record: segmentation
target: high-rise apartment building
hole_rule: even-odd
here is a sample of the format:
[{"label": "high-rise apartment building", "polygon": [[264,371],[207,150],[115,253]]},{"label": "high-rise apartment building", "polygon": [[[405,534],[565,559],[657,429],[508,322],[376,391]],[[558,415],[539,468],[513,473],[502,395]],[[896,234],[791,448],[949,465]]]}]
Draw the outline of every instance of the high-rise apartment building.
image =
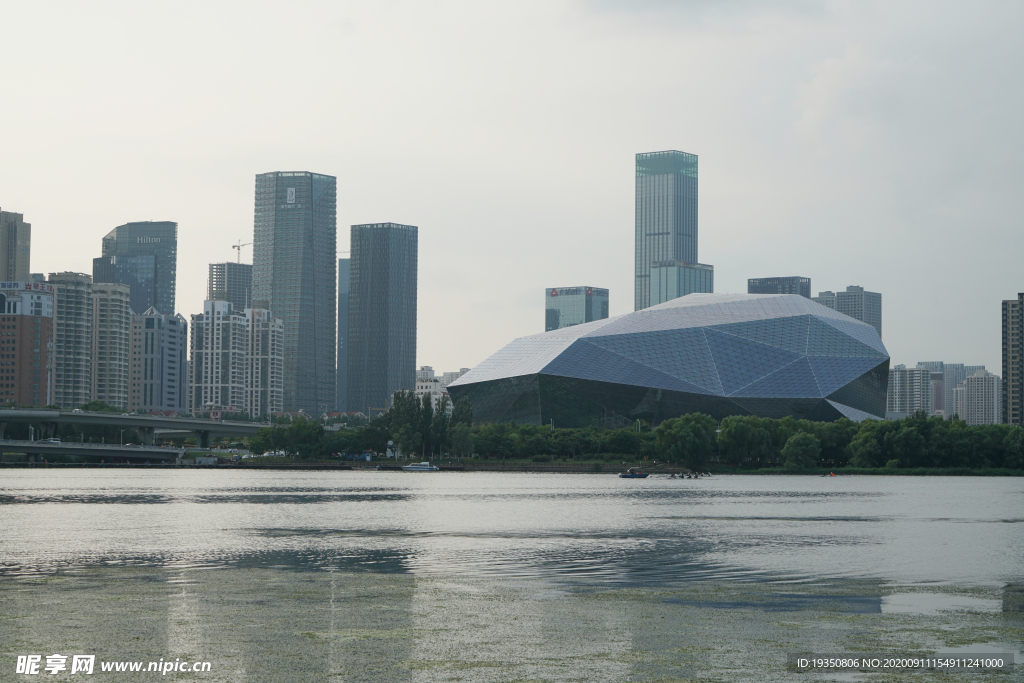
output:
[{"label": "high-rise apartment building", "polygon": [[196,414],[215,411],[244,412],[255,418],[282,411],[283,399],[284,336],[283,322],[264,309],[245,309],[237,312],[229,301],[207,300],[204,304],[204,313],[192,315],[191,362],[189,366],[189,411]]},{"label": "high-rise apartment building", "polygon": [[31,281],[30,272],[31,224],[24,222],[23,214],[0,210],[0,282],[24,282]]},{"label": "high-rise apartment building", "polygon": [[133,412],[172,411],[184,413],[187,407],[187,370],[188,322],[179,314],[162,314],[152,307],[143,313],[133,315],[131,329],[129,410]]},{"label": "high-rise apartment building", "polygon": [[92,400],[93,382],[93,314],[92,279],[90,275],[70,272],[49,273],[48,283],[54,287],[53,380],[53,402],[63,408],[74,409]]},{"label": "high-rise apartment building", "polygon": [[254,417],[268,416],[283,410],[283,368],[284,364],[283,345],[283,321],[279,318],[273,318],[269,310],[247,308],[244,312],[246,323],[245,388],[244,411]]},{"label": "high-rise apartment building", "polygon": [[416,381],[414,394],[421,402],[424,396],[428,397],[432,406],[437,406],[437,400],[445,399],[447,412],[452,413],[453,405],[447,391],[447,385],[469,372],[470,368],[462,368],[456,372],[446,372],[439,376],[435,376],[432,366],[421,366],[416,373]]},{"label": "high-rise apartment building", "polygon": [[368,415],[381,413],[389,406],[390,397],[399,390],[414,389],[416,366],[418,227],[391,223],[352,225],[351,232],[351,260],[348,332],[349,336],[347,410]]},{"label": "high-rise apartment building", "polygon": [[177,245],[177,223],[166,221],[131,222],[117,227],[102,238],[102,252],[100,257],[93,260],[93,283],[126,283],[131,289],[131,307],[134,312],[143,312],[154,306],[160,313],[171,314],[175,312]]},{"label": "high-rise apartment building", "polygon": [[1016,299],[1002,301],[1002,369],[1003,373],[1001,409],[1003,424],[1024,425],[1024,412],[1022,412],[1022,395],[1024,395],[1024,293],[1019,293]]},{"label": "high-rise apartment building", "polygon": [[247,322],[244,314],[235,311],[229,302],[206,300],[204,304],[204,313],[191,315],[192,333],[191,337],[189,375],[189,412],[196,414],[214,411],[243,412],[246,396],[245,386],[246,368],[246,332]]},{"label": "high-rise apartment building", "polygon": [[[698,157],[678,150],[636,154],[635,164],[635,310],[644,309],[656,303],[653,298],[673,298],[699,292],[712,292],[713,281],[708,272],[713,267],[698,263]],[[652,270],[655,266],[663,270],[659,271],[662,293],[652,292]]]},{"label": "high-rise apartment building", "polygon": [[333,411],[336,399],[336,178],[308,172],[274,172],[256,175],[253,281],[253,307],[270,310],[274,317],[282,319],[284,327],[284,410],[303,410],[310,415]]},{"label": "high-rise apartment building", "polygon": [[757,294],[795,294],[811,299],[811,278],[796,276],[782,277],[754,278],[748,279],[748,293]]},{"label": "high-rise apartment building", "polygon": [[868,292],[859,286],[848,286],[845,292],[836,292],[829,291],[819,292],[818,297],[812,297],[812,300],[875,327],[880,337],[882,336],[882,297],[881,293]]},{"label": "high-rise apartment building", "polygon": [[1002,398],[1002,383],[999,377],[985,370],[981,370],[971,374],[952,391],[952,410],[948,411],[952,415],[956,415],[971,425],[993,424],[1002,422],[1001,402]]},{"label": "high-rise apartment building", "polygon": [[926,414],[932,414],[931,395],[932,390],[931,379],[932,371],[926,368],[908,368],[904,365],[897,365],[890,369],[887,393],[887,404],[886,411],[887,417],[898,418],[911,415],[921,410]]},{"label": "high-rise apartment building", "polygon": [[94,366],[93,371],[92,398],[122,410],[128,410],[130,390],[130,354],[132,314],[130,300],[130,286],[123,284],[94,282],[92,286],[93,324],[92,354]]},{"label": "high-rise apartment building", "polygon": [[236,311],[252,307],[252,281],[253,265],[231,262],[209,264],[209,270],[207,300],[214,300],[229,301]]},{"label": "high-rise apartment building", "polygon": [[338,261],[338,298],[337,335],[337,354],[336,359],[337,371],[336,412],[347,412],[348,344],[348,328],[350,277],[350,259],[345,258]]},{"label": "high-rise apartment building", "polygon": [[545,331],[555,330],[609,317],[609,293],[607,289],[585,286],[575,287],[549,288],[545,290]]},{"label": "high-rise apartment building", "polygon": [[52,342],[54,307],[54,288],[50,284],[32,282],[0,282],[0,404],[9,403],[41,407],[52,403]]}]

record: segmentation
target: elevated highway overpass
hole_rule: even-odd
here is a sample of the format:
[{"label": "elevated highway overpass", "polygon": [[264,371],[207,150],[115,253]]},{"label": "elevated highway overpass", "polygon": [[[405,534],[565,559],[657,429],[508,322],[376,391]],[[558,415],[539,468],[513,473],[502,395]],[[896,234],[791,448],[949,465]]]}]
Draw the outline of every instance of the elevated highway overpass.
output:
[{"label": "elevated highway overpass", "polygon": [[208,447],[212,436],[254,436],[259,429],[270,426],[266,423],[246,423],[187,417],[169,417],[70,410],[0,409],[0,440],[8,422],[26,422],[40,425],[45,436],[52,437],[58,424],[66,424],[110,426],[122,429],[137,429],[145,446],[152,446],[156,430],[175,432],[190,432],[195,435],[199,447]]},{"label": "elevated highway overpass", "polygon": [[87,456],[120,460],[164,462],[173,461],[182,456],[184,451],[177,449],[140,446],[123,446],[115,444],[67,443],[50,443],[42,441],[0,440],[0,454],[5,453],[27,454],[31,460],[38,458],[45,459],[49,456],[58,455]]}]

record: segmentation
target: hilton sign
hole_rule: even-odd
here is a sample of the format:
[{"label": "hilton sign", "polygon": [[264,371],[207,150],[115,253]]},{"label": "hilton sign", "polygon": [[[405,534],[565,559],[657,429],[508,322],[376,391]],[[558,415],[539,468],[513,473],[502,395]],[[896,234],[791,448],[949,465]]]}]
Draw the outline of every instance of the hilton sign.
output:
[{"label": "hilton sign", "polygon": [[137,237],[137,243],[141,244],[160,243],[162,238],[155,237]]}]

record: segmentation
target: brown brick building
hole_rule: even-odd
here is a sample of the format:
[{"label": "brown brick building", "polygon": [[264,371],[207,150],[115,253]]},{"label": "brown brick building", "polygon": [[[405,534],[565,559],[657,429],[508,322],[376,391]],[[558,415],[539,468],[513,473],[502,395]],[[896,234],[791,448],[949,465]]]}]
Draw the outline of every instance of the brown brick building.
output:
[{"label": "brown brick building", "polygon": [[0,404],[13,403],[29,406],[44,406],[52,402],[52,380],[53,286],[46,283],[32,282],[0,282]]}]

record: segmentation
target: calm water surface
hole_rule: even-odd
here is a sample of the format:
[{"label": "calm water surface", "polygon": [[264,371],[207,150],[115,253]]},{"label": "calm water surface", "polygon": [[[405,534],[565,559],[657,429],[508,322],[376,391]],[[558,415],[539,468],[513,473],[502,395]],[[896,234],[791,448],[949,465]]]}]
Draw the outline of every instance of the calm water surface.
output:
[{"label": "calm water surface", "polygon": [[[214,670],[201,676],[170,674],[180,681],[452,681],[793,680],[785,659],[790,652],[1021,652],[1024,635],[1024,480],[1016,478],[726,476],[699,480],[623,480],[613,475],[135,470],[3,470],[0,489],[0,680],[7,680],[20,653],[93,652],[101,659],[191,658],[213,662]],[[802,674],[801,680],[872,680],[876,673],[843,678]],[[1023,680],[1022,668],[992,680]]]},{"label": "calm water surface", "polygon": [[622,480],[613,475],[343,472],[136,471],[4,471],[0,496],[4,533],[0,543],[0,572],[20,574],[94,565],[246,566],[291,564],[309,568],[362,568],[377,571],[573,577],[612,582],[660,582],[704,578],[784,578],[869,577],[899,582],[956,582],[996,584],[1020,578],[1024,560],[1024,479],[1008,478],[726,476],[699,480]]}]

